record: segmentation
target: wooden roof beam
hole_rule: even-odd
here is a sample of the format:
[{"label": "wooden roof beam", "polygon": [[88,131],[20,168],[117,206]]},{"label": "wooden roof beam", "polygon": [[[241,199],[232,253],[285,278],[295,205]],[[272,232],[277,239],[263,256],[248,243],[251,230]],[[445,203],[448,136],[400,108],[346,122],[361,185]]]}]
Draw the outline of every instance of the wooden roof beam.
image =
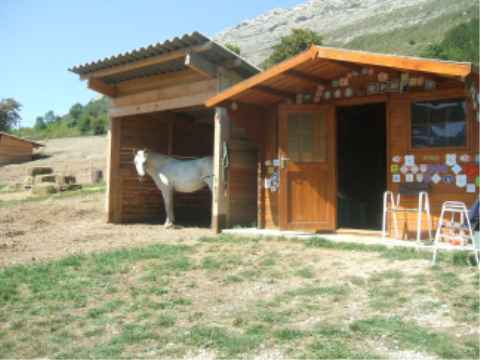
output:
[{"label": "wooden roof beam", "polygon": [[289,99],[293,101],[295,100],[295,94],[277,89],[267,86],[262,85],[258,85],[253,88],[253,89],[261,92],[281,98],[285,99]]},{"label": "wooden roof beam", "polygon": [[300,71],[292,69],[286,71],[285,74],[287,76],[305,81],[315,86],[322,85],[326,85],[326,81],[316,76],[307,74],[301,71]]},{"label": "wooden roof beam", "polygon": [[109,97],[113,98],[117,96],[117,89],[115,86],[111,86],[107,84],[103,81],[98,79],[93,78],[89,78],[91,79],[88,79],[88,88],[89,88],[100,93]]},{"label": "wooden roof beam", "polygon": [[84,80],[94,77],[99,78],[105,77],[119,73],[123,73],[154,65],[165,63],[174,60],[178,60],[185,57],[189,53],[200,53],[209,50],[212,46],[213,42],[207,42],[207,43],[169,52],[149,58],[107,68],[81,75],[80,78]]},{"label": "wooden roof beam", "polygon": [[211,98],[206,103],[206,107],[212,107],[218,105],[224,101],[247,91],[250,89],[255,88],[260,84],[282,74],[284,71],[295,68],[295,67],[311,61],[315,59],[317,51],[315,47],[311,47],[310,49],[296,56],[276,65],[269,69],[251,77],[241,82],[236,84]]},{"label": "wooden roof beam", "polygon": [[206,77],[213,78],[217,77],[217,66],[213,64],[206,59],[200,55],[196,53],[188,53],[185,58],[185,66],[189,68]]},{"label": "wooden roof beam", "polygon": [[436,74],[442,76],[451,76],[463,79],[472,72],[472,67],[471,63],[452,62],[429,59],[395,55],[380,54],[362,51],[333,48],[316,46],[317,52],[316,57],[320,59],[348,62],[368,66],[377,66],[398,69],[401,71],[415,71]]}]

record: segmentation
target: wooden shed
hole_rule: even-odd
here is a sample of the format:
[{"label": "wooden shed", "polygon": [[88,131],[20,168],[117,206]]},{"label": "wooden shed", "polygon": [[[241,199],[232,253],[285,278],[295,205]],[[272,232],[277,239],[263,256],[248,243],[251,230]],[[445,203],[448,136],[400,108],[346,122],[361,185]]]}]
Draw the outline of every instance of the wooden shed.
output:
[{"label": "wooden shed", "polygon": [[[442,61],[314,46],[299,55],[233,86],[208,100],[207,107],[224,107],[226,122],[243,129],[259,147],[258,173],[256,178],[258,193],[257,218],[259,228],[323,231],[335,231],[339,229],[381,229],[382,195],[387,190],[403,194],[402,205],[417,208],[417,197],[411,194],[423,189],[429,192],[434,220],[438,217],[441,204],[448,200],[463,201],[470,206],[478,196],[480,181],[478,170],[479,125],[478,118],[478,73],[470,63]],[[409,214],[402,219],[404,234],[416,231],[416,214]]]},{"label": "wooden shed", "polygon": [[0,166],[8,164],[24,162],[32,160],[33,154],[34,149],[44,146],[42,144],[15,136],[4,132],[0,132]]},{"label": "wooden shed", "polygon": [[[162,195],[150,179],[141,183],[137,177],[133,162],[133,150],[146,149],[180,157],[214,156],[215,177],[213,203],[211,194],[207,188],[193,194],[175,194],[175,211],[177,222],[188,224],[210,224],[210,219],[215,229],[234,223],[252,223],[256,217],[256,177],[248,176],[250,184],[235,180],[238,172],[256,174],[257,147],[245,134],[243,129],[231,129],[228,144],[219,136],[222,109],[208,109],[205,105],[206,100],[232,85],[257,73],[258,69],[234,53],[203,35],[198,32],[69,69],[88,82],[88,87],[110,98],[110,128],[108,136],[107,205],[108,221],[118,223],[151,221],[156,222],[164,221],[165,216]],[[240,197],[227,198],[223,178],[231,178],[231,184],[239,191],[234,193]],[[253,211],[232,211],[228,220],[225,215],[224,207],[238,208],[238,204],[245,207],[253,207]],[[219,149],[228,149],[228,157],[221,157]]]}]

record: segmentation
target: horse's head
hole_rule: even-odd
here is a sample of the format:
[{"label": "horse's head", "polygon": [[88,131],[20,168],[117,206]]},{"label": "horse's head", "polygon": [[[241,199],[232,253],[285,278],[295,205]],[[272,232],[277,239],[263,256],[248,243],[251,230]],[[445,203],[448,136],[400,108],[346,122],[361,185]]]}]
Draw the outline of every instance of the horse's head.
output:
[{"label": "horse's head", "polygon": [[146,174],[146,164],[148,157],[148,151],[146,150],[139,150],[133,153],[135,154],[134,158],[134,163],[138,174],[142,179]]}]

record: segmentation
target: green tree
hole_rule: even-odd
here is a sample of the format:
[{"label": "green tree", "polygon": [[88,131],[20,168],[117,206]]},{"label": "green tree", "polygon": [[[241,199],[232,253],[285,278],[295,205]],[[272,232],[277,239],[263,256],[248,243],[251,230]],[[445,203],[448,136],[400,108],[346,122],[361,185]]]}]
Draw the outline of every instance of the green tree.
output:
[{"label": "green tree", "polygon": [[36,130],[43,130],[47,128],[47,126],[43,117],[42,116],[38,116],[35,121],[34,128]]},{"label": "green tree", "polygon": [[241,53],[241,49],[238,45],[230,43],[226,43],[225,46],[228,49],[238,55],[242,54]]},{"label": "green tree", "polygon": [[262,64],[262,68],[268,68],[300,53],[306,50],[313,45],[322,45],[322,37],[317,33],[313,31],[304,29],[293,29],[290,34],[281,38],[279,43],[273,46],[273,52]]},{"label": "green tree", "polygon": [[69,127],[76,127],[81,116],[84,110],[84,108],[80,103],[76,103],[71,107],[67,116],[66,117]]},{"label": "green tree", "polygon": [[13,98],[9,98],[0,100],[0,131],[10,131],[16,127],[20,124],[21,117],[19,113],[21,109],[22,105]]},{"label": "green tree", "polygon": [[44,116],[44,120],[47,125],[53,124],[53,123],[57,121],[57,117],[52,110],[49,110]]},{"label": "green tree", "polygon": [[90,134],[92,129],[92,124],[93,120],[91,116],[88,114],[86,114],[84,113],[79,120],[78,127],[81,133],[84,134]]},{"label": "green tree", "polygon": [[446,60],[467,61],[477,64],[479,64],[479,18],[477,17],[471,19],[469,22],[461,24],[453,28],[446,33],[444,39],[438,43],[431,44],[422,55],[426,57],[432,57]]},{"label": "green tree", "polygon": [[108,118],[106,114],[103,114],[99,116],[92,119],[91,124],[91,130],[94,135],[99,135],[106,134],[107,130],[108,122]]}]

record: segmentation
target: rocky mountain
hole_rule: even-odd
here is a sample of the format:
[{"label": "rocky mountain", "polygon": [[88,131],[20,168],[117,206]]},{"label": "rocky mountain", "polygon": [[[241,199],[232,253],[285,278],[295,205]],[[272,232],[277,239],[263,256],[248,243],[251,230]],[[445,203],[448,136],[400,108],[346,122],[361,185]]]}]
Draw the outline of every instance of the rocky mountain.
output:
[{"label": "rocky mountain", "polygon": [[478,14],[478,0],[310,0],[292,8],[277,8],[255,18],[247,20],[218,34],[214,38],[221,43],[231,43],[240,46],[243,56],[258,65],[271,53],[272,46],[278,42],[281,37],[290,33],[291,28],[305,28],[313,30],[321,34],[324,40],[324,45],[409,55],[417,55],[431,43],[441,40],[445,32],[457,24],[468,21],[472,17]]}]

